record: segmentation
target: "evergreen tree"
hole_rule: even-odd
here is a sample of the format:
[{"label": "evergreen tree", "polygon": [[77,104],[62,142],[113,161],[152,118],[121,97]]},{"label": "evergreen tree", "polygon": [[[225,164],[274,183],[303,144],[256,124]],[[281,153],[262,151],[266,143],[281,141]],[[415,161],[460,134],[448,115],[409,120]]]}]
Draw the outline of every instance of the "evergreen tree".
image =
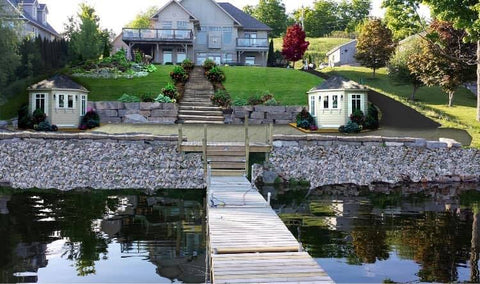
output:
[{"label": "evergreen tree", "polygon": [[4,16],[9,14],[7,10],[6,12],[3,2],[0,2],[0,70],[0,95],[2,95],[2,91],[5,86],[13,80],[15,79],[15,73],[17,66],[19,66],[21,59],[17,52],[18,52],[19,39],[17,34],[15,30],[15,22],[10,22],[8,23],[4,21]]},{"label": "evergreen tree", "polygon": [[69,34],[70,40],[70,46],[74,60],[84,61],[99,58],[104,48],[104,43],[99,26],[99,18],[96,14],[94,8],[84,4],[80,4],[80,11],[78,14],[78,24],[72,17],[69,21],[75,21],[71,25],[71,30],[66,29]]},{"label": "evergreen tree", "polygon": [[269,44],[269,48],[267,60],[267,67],[274,67],[275,65],[275,61],[274,46],[273,39],[271,39]]}]

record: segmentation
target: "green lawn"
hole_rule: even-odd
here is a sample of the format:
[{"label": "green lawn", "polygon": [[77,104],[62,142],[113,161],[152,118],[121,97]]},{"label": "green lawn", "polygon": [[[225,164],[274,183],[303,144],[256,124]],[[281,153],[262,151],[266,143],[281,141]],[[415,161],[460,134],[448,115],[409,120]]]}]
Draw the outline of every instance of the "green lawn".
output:
[{"label": "green lawn", "polygon": [[476,114],[476,99],[474,94],[464,88],[460,88],[455,94],[453,107],[448,107],[448,96],[437,87],[423,87],[419,89],[416,96],[417,100],[414,103],[408,100],[412,90],[410,86],[406,85],[400,85],[393,82],[387,77],[387,70],[383,68],[377,71],[376,78],[372,78],[372,70],[364,67],[338,67],[325,69],[323,71],[330,74],[338,74],[364,84],[375,90],[404,103],[414,108],[429,117],[439,122],[445,127],[453,127],[467,130],[473,139],[471,146],[480,148],[480,122],[475,120]]},{"label": "green lawn", "polygon": [[[309,48],[306,52],[306,56],[308,59],[308,54],[312,56],[315,63],[318,64],[322,62],[326,62],[326,53],[335,47],[350,41],[353,39],[343,38],[306,38],[306,40],[310,42]],[[274,49],[280,51],[282,50],[283,38],[274,38]],[[300,63],[297,63],[296,68],[300,68]]]},{"label": "green lawn", "polygon": [[237,97],[247,99],[256,94],[261,94],[266,91],[270,91],[278,102],[283,105],[307,105],[307,99],[306,92],[315,86],[319,85],[323,80],[313,75],[297,70],[282,68],[246,67],[240,67],[222,67],[226,75],[227,80],[223,83],[233,99]]},{"label": "green lawn", "polygon": [[116,101],[124,92],[131,95],[154,94],[159,94],[161,90],[167,83],[171,81],[169,74],[173,69],[173,66],[156,65],[157,71],[149,74],[148,77],[127,79],[106,79],[80,78],[75,78],[76,81],[86,87],[90,91],[88,100],[92,101]]}]

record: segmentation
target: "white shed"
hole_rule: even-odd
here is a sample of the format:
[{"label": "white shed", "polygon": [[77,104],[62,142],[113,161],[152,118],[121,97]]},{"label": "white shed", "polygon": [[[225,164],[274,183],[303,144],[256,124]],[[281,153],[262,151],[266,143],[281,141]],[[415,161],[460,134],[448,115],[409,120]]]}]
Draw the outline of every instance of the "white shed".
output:
[{"label": "white shed", "polygon": [[81,117],[87,112],[88,94],[88,89],[73,81],[68,77],[64,75],[55,75],[54,77],[44,80],[32,85],[28,88],[29,94],[29,105],[30,113],[33,113],[37,109],[42,109],[47,116],[47,120],[52,124],[56,125],[60,128],[74,128],[78,127]]},{"label": "white shed", "polygon": [[349,121],[349,117],[356,109],[360,109],[365,115],[368,108],[368,89],[364,86],[339,76],[333,76],[320,85],[311,89],[308,93],[309,112],[314,117],[319,128],[337,128],[342,125],[344,125]]}]

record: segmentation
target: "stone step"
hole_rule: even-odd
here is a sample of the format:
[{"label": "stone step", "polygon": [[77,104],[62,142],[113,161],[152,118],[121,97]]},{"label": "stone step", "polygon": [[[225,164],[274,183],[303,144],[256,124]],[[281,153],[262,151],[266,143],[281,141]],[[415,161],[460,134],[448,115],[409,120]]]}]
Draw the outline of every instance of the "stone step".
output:
[{"label": "stone step", "polygon": [[179,109],[180,110],[190,110],[207,111],[219,111],[223,110],[219,107],[213,106],[189,106],[180,104]]},{"label": "stone step", "polygon": [[211,121],[195,120],[187,120],[185,121],[181,121],[178,123],[189,124],[220,124],[224,124],[224,121]]},{"label": "stone step", "polygon": [[181,114],[177,116],[181,120],[186,121],[191,120],[196,121],[194,120],[203,121],[221,121],[222,123],[224,122],[224,118],[223,115],[219,116],[212,116],[194,115],[181,115]]},{"label": "stone step", "polygon": [[228,170],[212,169],[212,176],[243,176],[245,175],[245,171],[243,170]]},{"label": "stone step", "polygon": [[182,101],[181,103],[180,101],[180,106],[200,106],[209,107],[213,107],[211,101]]},{"label": "stone step", "polygon": [[223,112],[221,111],[216,110],[216,111],[195,110],[188,110],[180,109],[178,113],[180,114],[178,115],[186,115],[205,116],[222,116],[223,118]]}]

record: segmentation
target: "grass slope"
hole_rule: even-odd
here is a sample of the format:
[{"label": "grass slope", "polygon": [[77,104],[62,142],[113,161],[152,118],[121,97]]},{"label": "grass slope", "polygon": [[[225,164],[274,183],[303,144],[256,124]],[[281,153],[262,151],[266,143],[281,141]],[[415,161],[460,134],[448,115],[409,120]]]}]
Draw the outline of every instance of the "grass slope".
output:
[{"label": "grass slope", "polygon": [[439,87],[423,87],[419,89],[416,95],[416,101],[411,103],[408,99],[413,89],[408,85],[401,85],[391,81],[387,74],[387,70],[383,68],[377,71],[376,78],[372,78],[372,70],[364,67],[338,67],[325,69],[323,71],[330,74],[338,74],[353,80],[364,84],[377,91],[395,99],[414,108],[418,111],[442,124],[443,127],[453,127],[467,130],[473,139],[471,146],[480,148],[480,122],[475,120],[476,114],[476,99],[474,94],[464,88],[459,88],[455,95],[453,107],[448,107],[448,97]]},{"label": "grass slope", "polygon": [[[335,47],[348,42],[352,40],[347,38],[306,38],[306,40],[310,42],[310,44],[305,56],[307,59],[310,54],[317,65],[322,62],[326,62],[326,53]],[[274,38],[274,49],[281,51],[283,43],[283,38]],[[300,66],[297,62],[296,68],[300,68]]]},{"label": "grass slope", "polygon": [[88,100],[92,101],[116,101],[122,94],[126,93],[131,95],[154,94],[159,94],[161,90],[167,83],[171,81],[169,74],[173,69],[173,66],[156,65],[157,71],[149,74],[147,77],[127,79],[105,79],[83,78],[75,78],[76,81],[86,87],[90,91]]},{"label": "grass slope", "polygon": [[297,70],[282,68],[246,67],[240,67],[222,67],[226,75],[227,80],[223,84],[230,94],[233,100],[237,97],[247,99],[256,94],[261,94],[266,91],[273,93],[276,100],[283,105],[307,105],[307,97],[305,93],[313,87],[319,85],[323,80],[310,74]]}]

